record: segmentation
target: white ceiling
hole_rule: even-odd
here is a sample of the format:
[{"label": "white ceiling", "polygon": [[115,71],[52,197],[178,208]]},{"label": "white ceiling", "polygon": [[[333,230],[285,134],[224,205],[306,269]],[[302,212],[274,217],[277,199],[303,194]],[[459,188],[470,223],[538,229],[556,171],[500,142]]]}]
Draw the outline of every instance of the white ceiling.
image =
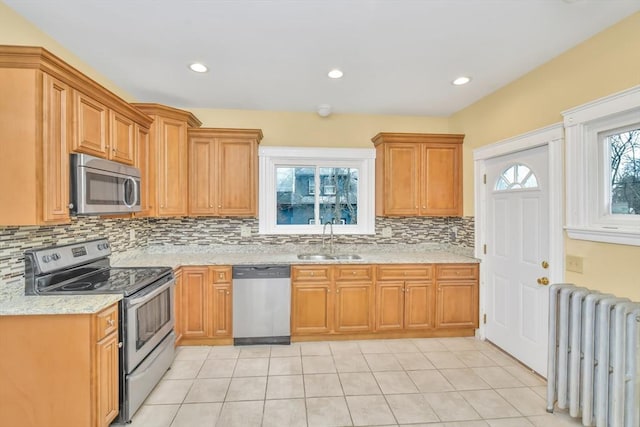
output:
[{"label": "white ceiling", "polygon": [[[330,104],[335,113],[355,113],[446,116],[472,103],[640,9],[640,0],[2,0],[7,4],[141,102],[155,102],[186,108],[210,108],[291,111],[316,111],[318,104]],[[204,62],[211,70],[200,76],[186,68],[193,61]],[[459,75],[469,75],[474,80],[466,86],[456,87],[450,82]],[[345,76],[340,80],[329,80],[326,72],[335,67],[342,69]]]}]

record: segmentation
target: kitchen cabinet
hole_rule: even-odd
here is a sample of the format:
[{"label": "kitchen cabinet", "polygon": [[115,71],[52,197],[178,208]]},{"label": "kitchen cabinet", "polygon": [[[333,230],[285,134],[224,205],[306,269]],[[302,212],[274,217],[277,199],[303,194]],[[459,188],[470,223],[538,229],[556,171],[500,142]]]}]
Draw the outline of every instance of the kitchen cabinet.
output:
[{"label": "kitchen cabinet", "polygon": [[133,215],[140,217],[147,217],[151,215],[152,207],[150,201],[152,192],[155,191],[155,181],[153,173],[151,153],[149,134],[149,130],[143,127],[136,125],[134,130],[136,138],[135,146],[136,148],[136,157],[135,166],[139,168],[141,177],[140,188],[140,211]]},{"label": "kitchen cabinet", "polygon": [[148,195],[148,215],[161,217],[172,216],[186,216],[188,212],[188,152],[187,129],[194,127],[199,127],[202,123],[190,112],[156,104],[131,104],[154,120],[149,133],[149,161],[147,173],[150,184],[155,184],[155,188],[150,188]]},{"label": "kitchen cabinet", "polygon": [[186,266],[181,268],[180,315],[180,320],[176,319],[181,326],[182,338],[180,344],[210,344],[214,343],[229,344],[232,339],[232,297],[231,266],[226,266]]},{"label": "kitchen cabinet", "polygon": [[135,163],[135,144],[134,121],[123,114],[113,110],[92,98],[78,91],[74,91],[74,127],[73,152],[84,153],[98,157],[112,160],[131,165]]},{"label": "kitchen cabinet", "polygon": [[451,134],[380,133],[372,139],[376,149],[376,215],[385,216],[462,216],[462,144],[464,135]]},{"label": "kitchen cabinet", "polygon": [[479,323],[478,306],[478,264],[441,264],[436,267],[437,302],[436,307],[436,328],[477,328]]},{"label": "kitchen cabinet", "polygon": [[368,332],[373,331],[374,319],[373,267],[366,265],[334,266],[305,266],[292,266],[292,336],[299,335]]},{"label": "kitchen cabinet", "polygon": [[[105,157],[109,134],[117,136],[119,149],[115,159],[131,163],[132,145],[121,145],[131,135],[123,130],[123,124],[132,122],[144,128],[150,127],[151,119],[121,99],[44,49],[25,46],[0,46],[0,142],[0,179],[5,188],[0,194],[0,226],[50,225],[70,222],[69,207],[69,153],[74,151],[74,145],[84,152]],[[110,118],[117,123],[110,134],[108,127]]]},{"label": "kitchen cabinet", "polygon": [[3,425],[34,427],[53,425],[107,427],[117,415],[119,408],[119,365],[118,304],[115,304],[96,314],[0,316],[0,342],[11,350],[0,353],[0,409]]},{"label": "kitchen cabinet", "polygon": [[415,264],[413,265],[383,265],[377,267],[376,296],[376,331],[381,331],[423,329],[433,329],[434,323],[433,266],[426,264]]},{"label": "kitchen cabinet", "polygon": [[200,128],[189,130],[189,214],[205,216],[257,216],[257,183],[258,179],[257,162],[257,148],[263,136],[260,129],[224,129]]}]

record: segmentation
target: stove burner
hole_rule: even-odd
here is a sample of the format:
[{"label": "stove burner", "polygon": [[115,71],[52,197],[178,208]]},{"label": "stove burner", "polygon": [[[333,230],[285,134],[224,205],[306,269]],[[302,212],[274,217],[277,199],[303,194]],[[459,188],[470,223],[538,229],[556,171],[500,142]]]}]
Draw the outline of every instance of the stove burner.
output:
[{"label": "stove burner", "polygon": [[77,282],[73,283],[67,284],[58,289],[61,291],[86,291],[95,289],[95,284],[90,282]]}]

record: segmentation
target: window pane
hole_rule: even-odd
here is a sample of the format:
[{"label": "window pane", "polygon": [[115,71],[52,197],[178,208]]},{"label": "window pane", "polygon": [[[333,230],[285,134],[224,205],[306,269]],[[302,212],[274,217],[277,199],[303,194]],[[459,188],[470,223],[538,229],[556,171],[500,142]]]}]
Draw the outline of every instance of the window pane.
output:
[{"label": "window pane", "polygon": [[321,185],[320,189],[319,202],[320,223],[325,223],[330,222],[337,225],[342,224],[357,224],[357,211],[358,169],[350,168],[319,168],[319,177]]},{"label": "window pane", "polygon": [[314,212],[315,200],[314,191],[315,187],[314,182],[315,168],[311,167],[276,167],[277,209],[277,224],[309,224],[314,223]]},{"label": "window pane", "polygon": [[536,176],[526,165],[520,164],[514,164],[505,170],[498,179],[494,187],[496,191],[512,190],[526,188],[537,188],[538,184]]},{"label": "window pane", "polygon": [[611,177],[611,190],[610,213],[614,214],[633,215],[640,215],[640,128],[611,135],[605,138],[605,143],[609,150],[610,155]]}]

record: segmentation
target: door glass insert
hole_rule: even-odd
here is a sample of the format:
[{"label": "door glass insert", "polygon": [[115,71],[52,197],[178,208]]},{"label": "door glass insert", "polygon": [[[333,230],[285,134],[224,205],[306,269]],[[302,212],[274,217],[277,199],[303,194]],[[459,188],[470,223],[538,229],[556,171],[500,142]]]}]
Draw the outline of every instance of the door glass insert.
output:
[{"label": "door glass insert", "polygon": [[498,178],[495,185],[495,191],[501,191],[519,189],[530,189],[538,187],[538,181],[534,173],[530,169],[530,168],[523,164],[515,164],[508,167]]}]

